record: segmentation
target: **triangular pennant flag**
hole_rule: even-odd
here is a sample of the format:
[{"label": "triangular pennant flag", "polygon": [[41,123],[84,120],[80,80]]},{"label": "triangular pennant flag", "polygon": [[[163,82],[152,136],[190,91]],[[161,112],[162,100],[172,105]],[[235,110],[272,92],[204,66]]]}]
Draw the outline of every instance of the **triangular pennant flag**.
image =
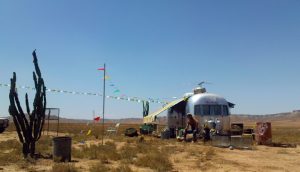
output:
[{"label": "triangular pennant flag", "polygon": [[89,129],[86,135],[89,136],[90,135],[92,131],[90,130]]},{"label": "triangular pennant flag", "polygon": [[94,121],[99,122],[100,120],[100,116],[97,117],[96,118],[95,116]]},{"label": "triangular pennant flag", "polygon": [[116,93],[120,92],[120,90],[118,89],[113,92]]},{"label": "triangular pennant flag", "polygon": [[110,79],[110,77],[106,75],[105,77],[105,81],[106,80]]}]

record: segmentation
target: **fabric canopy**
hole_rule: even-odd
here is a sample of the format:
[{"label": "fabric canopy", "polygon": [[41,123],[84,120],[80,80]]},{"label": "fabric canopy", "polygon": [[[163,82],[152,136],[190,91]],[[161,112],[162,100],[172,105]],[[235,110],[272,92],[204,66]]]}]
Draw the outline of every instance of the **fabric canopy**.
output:
[{"label": "fabric canopy", "polygon": [[161,109],[153,113],[148,115],[149,116],[144,117],[143,122],[146,123],[153,123],[156,119],[157,116],[166,110],[172,107],[181,102],[186,100],[186,98],[181,98],[176,100],[175,100],[171,102],[166,105]]}]

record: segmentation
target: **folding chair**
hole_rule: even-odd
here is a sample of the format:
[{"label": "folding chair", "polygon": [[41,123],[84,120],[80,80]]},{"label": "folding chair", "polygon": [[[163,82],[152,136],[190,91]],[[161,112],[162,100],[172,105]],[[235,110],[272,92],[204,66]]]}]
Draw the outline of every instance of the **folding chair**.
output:
[{"label": "folding chair", "polygon": [[108,136],[111,135],[116,135],[118,131],[118,129],[120,125],[120,123],[118,123],[114,126],[116,127],[108,127],[106,131],[106,132]]}]

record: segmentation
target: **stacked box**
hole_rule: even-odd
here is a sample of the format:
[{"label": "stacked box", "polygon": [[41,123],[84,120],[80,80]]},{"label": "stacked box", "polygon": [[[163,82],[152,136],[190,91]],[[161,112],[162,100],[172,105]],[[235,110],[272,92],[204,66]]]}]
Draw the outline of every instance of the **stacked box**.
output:
[{"label": "stacked box", "polygon": [[212,146],[219,147],[229,147],[230,145],[230,138],[231,137],[227,136],[213,135],[211,139],[212,141]]},{"label": "stacked box", "polygon": [[242,149],[252,149],[253,143],[253,138],[251,134],[246,134],[242,135],[236,136],[231,136],[231,146],[235,148]]}]

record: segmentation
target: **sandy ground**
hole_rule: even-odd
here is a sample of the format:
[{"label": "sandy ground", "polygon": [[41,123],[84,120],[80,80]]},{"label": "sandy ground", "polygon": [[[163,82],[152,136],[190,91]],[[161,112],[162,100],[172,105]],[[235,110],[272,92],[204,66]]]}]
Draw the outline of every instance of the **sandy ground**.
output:
[{"label": "sandy ground", "polygon": [[[294,148],[279,148],[263,146],[255,146],[253,150],[236,150],[238,149],[231,150],[227,148],[218,148],[205,145],[201,142],[195,143],[189,143],[173,142],[169,145],[176,148],[176,150],[170,158],[173,165],[173,172],[177,172],[186,171],[190,172],[203,171],[218,171],[222,172],[233,171],[289,171],[300,171],[300,147]],[[37,171],[50,171],[53,164],[52,160],[41,159],[35,164],[31,168]],[[83,171],[88,171],[89,167],[97,162],[97,160],[79,159],[73,159],[76,167]],[[4,166],[0,166],[0,171],[24,171],[29,168],[23,168],[14,164]],[[0,142],[12,139],[18,139],[15,132],[5,132],[0,135]],[[131,165],[131,169],[135,171],[148,172],[154,171],[147,168],[141,168]],[[101,143],[102,142],[99,140],[86,141],[88,145]],[[125,145],[125,142],[115,142],[118,150]],[[111,141],[109,138],[104,141]],[[72,146],[79,146],[77,143]],[[113,163],[111,165],[116,166],[118,165]]]},{"label": "sandy ground", "polygon": [[18,136],[17,136],[16,132],[3,132],[5,133],[1,133],[0,136],[0,142],[10,140],[14,140],[14,139],[18,140]]},{"label": "sandy ground", "polygon": [[[178,171],[220,171],[220,172],[227,171],[247,171],[251,172],[264,171],[300,171],[300,150],[299,146],[296,148],[278,148],[263,146],[256,146],[254,150],[231,150],[227,148],[217,148],[213,147],[214,155],[208,157],[204,157],[202,160],[198,158],[189,157],[189,155],[186,151],[172,156],[173,161],[177,161],[180,163],[174,163],[174,169]],[[208,146],[198,145],[193,145],[190,147],[194,150],[200,150],[199,152],[195,151],[195,154],[198,153],[203,156],[201,149]]]}]

